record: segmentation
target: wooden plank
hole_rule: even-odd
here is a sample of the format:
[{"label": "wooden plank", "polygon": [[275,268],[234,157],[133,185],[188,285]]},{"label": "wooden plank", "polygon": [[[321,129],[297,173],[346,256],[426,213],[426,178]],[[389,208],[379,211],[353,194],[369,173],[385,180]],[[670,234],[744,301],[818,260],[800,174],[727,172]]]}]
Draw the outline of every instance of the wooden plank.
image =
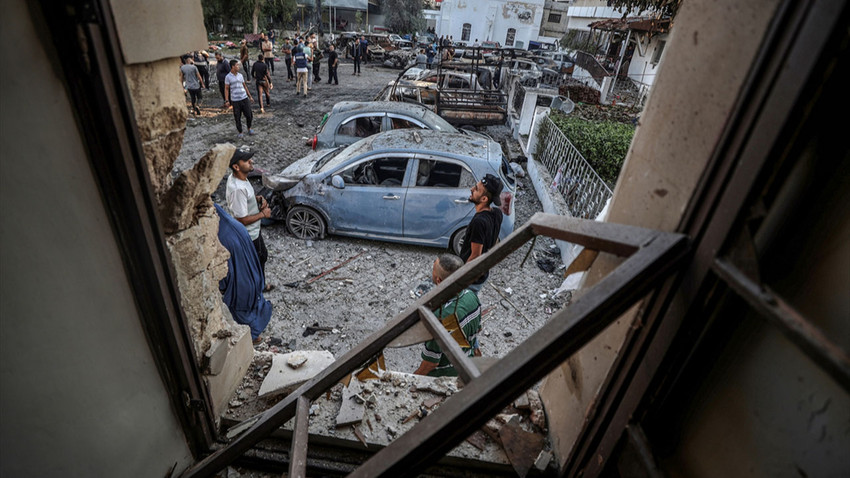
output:
[{"label": "wooden plank", "polygon": [[480,373],[477,368],[445,328],[439,319],[434,315],[432,311],[424,307],[419,307],[419,313],[422,321],[434,337],[440,346],[444,354],[448,355],[449,359],[461,378],[465,384],[469,383],[480,375]]},{"label": "wooden plank", "polygon": [[581,244],[588,248],[611,253],[621,257],[627,257],[636,252],[638,248],[654,237],[654,231],[636,227],[610,223],[605,223],[556,215],[537,213],[530,220],[531,226],[535,234],[554,238],[576,244]]},{"label": "wooden plank", "polygon": [[415,429],[401,436],[362,465],[349,477],[396,477],[412,475],[458,444],[519,395],[591,340],[620,316],[627,309],[676,269],[688,247],[686,237],[676,234],[656,233],[656,237],[570,306],[554,315],[547,324],[508,354],[497,367],[492,367],[445,402],[432,414],[424,418]]},{"label": "wooden plank", "polygon": [[297,410],[295,418],[293,438],[291,444],[289,471],[288,478],[306,478],[306,469],[309,422],[309,414],[310,402],[305,396],[299,396],[297,403]]},{"label": "wooden plank", "polygon": [[585,247],[570,264],[565,271],[564,276],[565,277],[577,272],[588,271],[598,255],[599,251],[591,249]]}]

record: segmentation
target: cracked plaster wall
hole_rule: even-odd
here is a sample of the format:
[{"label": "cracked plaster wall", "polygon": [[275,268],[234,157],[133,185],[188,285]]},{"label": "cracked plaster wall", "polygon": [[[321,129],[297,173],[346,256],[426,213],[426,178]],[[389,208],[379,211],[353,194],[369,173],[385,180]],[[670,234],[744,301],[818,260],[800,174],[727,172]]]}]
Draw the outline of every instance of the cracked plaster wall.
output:
[{"label": "cracked plaster wall", "polygon": [[[740,90],[778,3],[774,0],[762,0],[743,3],[731,0],[705,3],[684,3],[677,16],[675,29],[671,31],[665,62],[644,111],[616,187],[610,208],[608,222],[672,231],[677,227],[734,104],[736,92]],[[546,378],[541,388],[541,396],[547,409],[552,443],[562,471],[611,366],[640,307],[636,305]],[[588,272],[585,287],[591,287],[621,263],[616,257],[602,253]]]},{"label": "cracked plaster wall", "polygon": [[[148,167],[150,182],[159,206],[160,218],[174,269],[182,307],[194,345],[195,358],[203,373],[215,415],[219,415],[229,396],[238,384],[253,354],[248,327],[235,324],[224,306],[218,284],[227,273],[228,253],[217,238],[219,220],[210,197],[226,173],[235,147],[230,144],[216,145],[188,170],[173,178],[171,172],[182,147],[187,118],[186,98],[178,80],[179,54],[207,47],[206,35],[200,3],[157,0],[139,3],[126,0],[113,0],[112,5],[119,41],[125,62],[125,75],[135,114],[136,123]],[[211,356],[219,357],[226,355],[223,366],[210,369]]]}]

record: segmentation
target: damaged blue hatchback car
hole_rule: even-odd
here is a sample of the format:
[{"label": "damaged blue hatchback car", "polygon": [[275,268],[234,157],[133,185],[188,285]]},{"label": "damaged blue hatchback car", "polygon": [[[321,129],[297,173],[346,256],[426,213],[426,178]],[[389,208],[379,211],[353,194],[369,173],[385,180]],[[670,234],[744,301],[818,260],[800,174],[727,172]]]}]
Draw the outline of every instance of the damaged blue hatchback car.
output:
[{"label": "damaged blue hatchback car", "polygon": [[404,129],[374,135],[346,147],[314,152],[289,166],[280,174],[262,176],[263,185],[272,191],[271,201],[274,218],[284,220],[290,232],[298,238],[313,239],[324,237],[326,233],[380,240],[449,248],[459,254],[466,228],[474,213],[474,205],[468,201],[471,188],[486,174],[498,175],[505,185],[501,197],[501,211],[505,213],[499,238],[504,238],[513,231],[516,181],[498,143],[486,138],[427,130]]}]

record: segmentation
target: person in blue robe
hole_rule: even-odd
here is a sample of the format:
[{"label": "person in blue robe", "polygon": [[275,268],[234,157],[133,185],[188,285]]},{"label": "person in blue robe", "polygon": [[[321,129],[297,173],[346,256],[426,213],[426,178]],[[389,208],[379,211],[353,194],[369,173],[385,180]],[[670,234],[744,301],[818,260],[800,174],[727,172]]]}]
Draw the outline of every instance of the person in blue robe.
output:
[{"label": "person in blue robe", "polygon": [[262,342],[260,336],[268,324],[272,314],[272,304],[263,297],[264,277],[256,250],[245,227],[231,216],[220,205],[214,204],[220,219],[218,234],[219,241],[230,253],[227,275],[220,281],[219,288],[223,295],[223,299],[236,322],[250,327],[254,345]]}]

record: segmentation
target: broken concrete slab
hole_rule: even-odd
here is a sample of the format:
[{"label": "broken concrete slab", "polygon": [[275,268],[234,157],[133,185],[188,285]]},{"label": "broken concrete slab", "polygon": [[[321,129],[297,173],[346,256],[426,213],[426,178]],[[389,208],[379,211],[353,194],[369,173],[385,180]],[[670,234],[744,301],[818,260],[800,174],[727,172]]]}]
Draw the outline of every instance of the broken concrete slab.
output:
[{"label": "broken concrete slab", "polygon": [[204,355],[204,364],[205,372],[209,375],[218,375],[224,367],[225,363],[230,347],[230,341],[226,339],[213,338],[210,346]]},{"label": "broken concrete slab", "polygon": [[[317,351],[299,351],[286,354],[274,354],[271,367],[261,385],[258,396],[263,397],[289,393],[324,370],[334,362],[333,354],[327,351]],[[287,364],[293,354],[303,354],[307,356],[307,360],[301,367],[294,369]]]},{"label": "broken concrete slab", "polygon": [[244,325],[235,325],[230,328],[231,336],[223,340],[220,347],[226,350],[223,366],[217,375],[204,375],[211,398],[214,415],[219,418],[226,408],[232,395],[241,382],[253,359],[254,351],[249,327]]},{"label": "broken concrete slab", "polygon": [[361,422],[363,419],[365,411],[365,402],[360,395],[362,391],[360,381],[354,377],[347,386],[343,388],[340,409],[336,419],[336,426],[338,427]]},{"label": "broken concrete slab", "polygon": [[544,446],[544,439],[542,435],[526,431],[521,428],[519,417],[515,416],[503,426],[499,429],[499,434],[502,444],[511,463],[518,475],[522,478],[526,476],[538,457]]}]

